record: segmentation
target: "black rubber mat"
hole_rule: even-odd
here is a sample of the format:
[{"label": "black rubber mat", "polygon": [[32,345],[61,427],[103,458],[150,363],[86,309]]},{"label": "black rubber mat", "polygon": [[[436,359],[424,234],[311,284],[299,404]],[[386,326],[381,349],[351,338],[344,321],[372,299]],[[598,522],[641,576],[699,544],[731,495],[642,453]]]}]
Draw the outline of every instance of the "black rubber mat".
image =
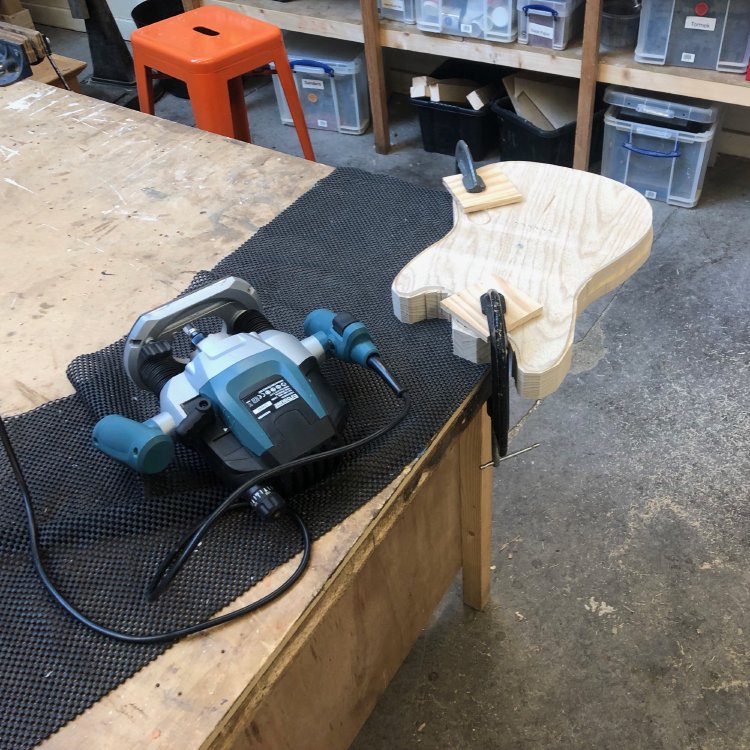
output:
[{"label": "black rubber mat", "polygon": [[[113,628],[141,633],[166,630],[207,618],[301,549],[298,532],[288,521],[262,523],[248,512],[229,515],[210,534],[172,586],[157,602],[147,602],[142,590],[160,561],[184,534],[227,494],[196,455],[180,446],[176,462],[162,474],[144,478],[94,450],[90,436],[94,421],[111,412],[142,420],[157,412],[156,398],[135,389],[122,372],[122,340],[100,351],[74,360],[67,371],[77,393],[9,420],[8,428],[31,487],[46,559],[64,594],[89,616]],[[259,291],[267,316],[276,327],[302,337],[302,320],[310,310],[320,306],[349,311],[368,325],[385,361],[412,395],[414,407],[405,422],[376,444],[344,460],[323,482],[291,500],[318,538],[384,487],[406,463],[415,458],[475,385],[484,370],[452,356],[449,324],[437,320],[406,327],[392,315],[390,288],[394,276],[411,257],[444,235],[451,227],[451,204],[448,195],[389,178],[342,168],[326,178],[210,272],[200,272],[191,289],[231,274],[247,279]],[[162,652],[167,647],[131,645],[98,635],[71,619],[47,594],[32,568],[21,500],[4,455],[0,459],[0,591],[0,661],[2,668],[0,699],[0,748],[31,748]],[[388,421],[401,405],[370,373],[333,361],[324,364],[324,373],[352,408],[347,437],[362,436]]]}]

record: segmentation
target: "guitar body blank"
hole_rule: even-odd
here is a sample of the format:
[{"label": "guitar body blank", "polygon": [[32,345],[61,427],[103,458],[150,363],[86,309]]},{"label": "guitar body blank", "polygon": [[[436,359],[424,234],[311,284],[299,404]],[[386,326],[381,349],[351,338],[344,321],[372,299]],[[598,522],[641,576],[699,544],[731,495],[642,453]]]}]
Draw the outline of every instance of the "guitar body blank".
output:
[{"label": "guitar body blank", "polygon": [[[526,162],[503,162],[502,169],[525,198],[519,203],[466,215],[454,202],[454,229],[407,264],[396,277],[392,286],[393,312],[402,322],[411,323],[449,315],[440,308],[440,300],[479,282],[490,286],[489,275],[498,274],[542,306],[542,314],[509,334],[517,365],[517,388],[522,397],[538,399],[550,394],[560,385],[570,367],[576,318],[588,304],[627,280],[648,258],[653,238],[651,208],[647,200],[631,188],[603,177],[562,167]],[[474,362],[487,361],[488,348],[485,340],[457,321],[453,322],[454,353]]]}]

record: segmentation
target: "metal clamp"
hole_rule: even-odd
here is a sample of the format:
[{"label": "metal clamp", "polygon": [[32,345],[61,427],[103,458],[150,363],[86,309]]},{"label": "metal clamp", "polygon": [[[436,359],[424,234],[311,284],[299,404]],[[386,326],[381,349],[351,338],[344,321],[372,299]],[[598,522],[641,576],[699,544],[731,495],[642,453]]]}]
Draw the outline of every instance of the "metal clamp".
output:
[{"label": "metal clamp", "polygon": [[481,309],[487,318],[489,331],[491,378],[492,391],[488,406],[492,426],[493,440],[493,462],[496,466],[502,457],[506,457],[508,449],[510,372],[512,356],[507,337],[507,331],[504,317],[506,309],[504,296],[496,290],[490,290],[480,297]]},{"label": "metal clamp", "polygon": [[486,186],[483,180],[477,173],[473,159],[467,143],[463,140],[459,140],[456,145],[455,153],[456,167],[462,176],[464,188],[470,193],[478,193],[484,191]]}]

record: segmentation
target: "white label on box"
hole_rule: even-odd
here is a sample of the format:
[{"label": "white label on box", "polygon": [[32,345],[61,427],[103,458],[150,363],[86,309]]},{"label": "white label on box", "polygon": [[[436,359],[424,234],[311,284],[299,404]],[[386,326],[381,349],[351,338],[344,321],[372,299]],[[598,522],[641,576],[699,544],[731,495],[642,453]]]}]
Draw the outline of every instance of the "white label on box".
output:
[{"label": "white label on box", "polygon": [[381,0],[382,6],[385,10],[386,9],[402,12],[405,10],[405,4],[404,0]]},{"label": "white label on box", "polygon": [[695,54],[691,53],[682,53],[681,58],[681,62],[686,63],[694,63],[695,61]]},{"label": "white label on box", "polygon": [[471,34],[472,32],[472,25],[470,24],[460,24],[460,30],[462,33]]},{"label": "white label on box", "polygon": [[554,27],[528,21],[528,35],[533,36],[540,37],[552,40],[554,39]]},{"label": "white label on box", "polygon": [[654,191],[650,190],[645,190],[644,193],[645,197],[649,199],[656,199],[657,195],[658,194]]},{"label": "white label on box", "polygon": [[310,79],[302,78],[301,81],[302,87],[306,89],[324,89],[324,82],[321,80]]},{"label": "white label on box", "polygon": [[689,16],[686,18],[685,29],[710,31],[712,32],[716,30],[716,18],[709,18],[697,16]]},{"label": "white label on box", "polygon": [[319,119],[318,121],[317,119],[317,126],[320,128],[327,128],[328,126],[328,121]]}]

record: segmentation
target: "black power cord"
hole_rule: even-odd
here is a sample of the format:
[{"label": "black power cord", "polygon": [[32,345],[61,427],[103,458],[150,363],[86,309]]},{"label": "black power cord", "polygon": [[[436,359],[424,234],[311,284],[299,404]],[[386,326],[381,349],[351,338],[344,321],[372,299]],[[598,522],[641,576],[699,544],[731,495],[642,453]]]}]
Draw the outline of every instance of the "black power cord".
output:
[{"label": "black power cord", "polygon": [[[303,541],[303,555],[295,571],[283,583],[270,593],[251,603],[223,615],[167,632],[141,635],[122,632],[96,623],[81,612],[63,596],[48,573],[42,558],[37,524],[29,487],[2,418],[0,416],[0,440],[7,455],[14,475],[20,489],[28,528],[32,562],[43,584],[54,600],[74,618],[96,632],[128,643],[153,644],[168,642],[224,624],[259,609],[284,593],[299,579],[309,562],[312,542],[309,531],[301,516],[290,509],[286,510],[300,528]],[[251,487],[298,468],[322,460],[336,457],[370,444],[397,426],[405,417],[411,407],[411,399],[405,391],[399,395],[403,403],[403,408],[390,422],[372,433],[349,444],[298,459],[263,472],[236,489],[186,538],[160,567],[161,575],[168,569],[171,579],[184,564],[194,549],[211,526],[228,511],[239,507],[241,495]]]}]

